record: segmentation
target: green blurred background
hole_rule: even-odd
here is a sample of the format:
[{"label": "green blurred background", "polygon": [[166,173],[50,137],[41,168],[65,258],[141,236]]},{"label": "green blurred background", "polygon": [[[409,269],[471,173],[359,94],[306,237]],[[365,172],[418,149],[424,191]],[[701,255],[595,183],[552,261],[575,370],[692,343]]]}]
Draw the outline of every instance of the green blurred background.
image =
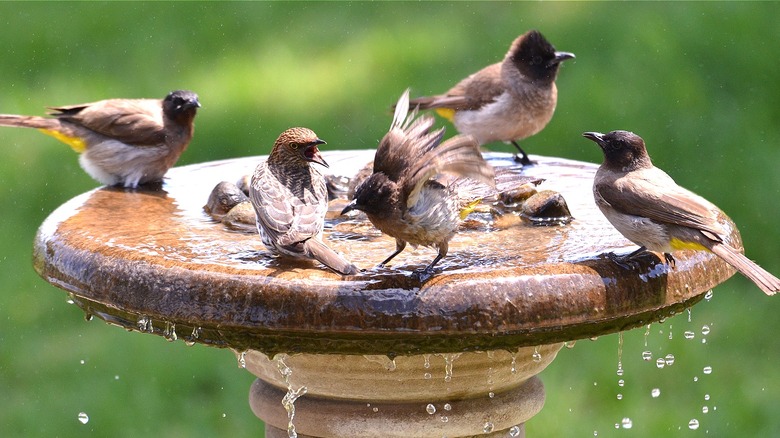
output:
[{"label": "green blurred background", "polygon": [[[202,106],[194,139],[179,164],[267,153],[279,132],[293,125],[311,126],[333,149],[373,148],[390,123],[389,105],[410,85],[414,96],[442,92],[468,74],[501,59],[515,36],[538,27],[558,49],[576,53],[578,59],[565,63],[558,80],[559,102],[555,116],[544,132],[524,142],[527,151],[600,163],[600,150],[579,135],[586,130],[628,129],[644,136],[655,162],[685,186],[719,204],[739,224],[749,255],[775,274],[780,272],[780,202],[780,83],[778,3],[145,3],[0,3],[0,113],[42,114],[44,105],[72,104],[112,97],[162,97],[171,89],[188,88],[200,94]],[[238,368],[231,352],[124,331],[97,320],[87,323],[78,307],[66,304],[66,294],[42,281],[31,268],[31,246],[37,227],[59,204],[98,185],[78,167],[76,155],[65,146],[32,130],[1,129],[0,198],[3,221],[0,249],[0,426],[4,436],[249,436],[262,436],[262,426],[248,408],[247,393],[253,376]],[[625,386],[617,384],[618,335],[606,336],[565,349],[542,375],[548,394],[545,409],[527,425],[528,436],[736,436],[777,436],[780,432],[776,401],[780,398],[780,340],[773,337],[780,329],[780,300],[768,298],[742,277],[735,277],[715,290],[715,297],[684,314],[653,325],[646,337],[643,328],[625,334],[622,352]],[[673,353],[674,365],[658,369],[654,359]],[[82,410],[90,416],[87,425],[76,420]],[[615,427],[625,418],[631,419],[633,428]],[[643,350],[652,351],[653,361],[642,361]],[[697,431],[687,427],[691,418],[700,421]],[[712,328],[708,336],[701,335],[704,324]],[[500,143],[492,149],[511,151]]]}]

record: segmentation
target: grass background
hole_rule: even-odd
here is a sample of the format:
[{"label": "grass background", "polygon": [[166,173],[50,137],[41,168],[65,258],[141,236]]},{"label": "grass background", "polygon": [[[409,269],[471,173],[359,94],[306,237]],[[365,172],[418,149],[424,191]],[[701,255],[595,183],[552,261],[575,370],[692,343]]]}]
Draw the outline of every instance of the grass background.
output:
[{"label": "grass background", "polygon": [[[645,138],[655,163],[682,184],[717,203],[739,224],[749,255],[775,274],[780,272],[780,202],[780,83],[778,3],[2,3],[0,10],[0,113],[43,114],[43,106],[85,102],[112,97],[162,97],[171,89],[188,88],[199,93],[203,107],[197,119],[196,136],[179,164],[267,153],[279,132],[295,124],[311,127],[335,149],[374,148],[390,122],[389,105],[410,85],[414,95],[442,92],[464,76],[502,58],[513,38],[529,29],[538,27],[558,48],[578,55],[561,68],[558,111],[546,130],[523,143],[529,152],[599,162],[600,150],[579,135],[586,130],[630,129]],[[238,368],[230,352],[119,330],[97,320],[86,323],[77,307],[65,304],[66,294],[39,279],[31,267],[31,245],[38,225],[61,203],[97,185],[79,167],[72,150],[29,129],[2,129],[0,136],[4,156],[0,163],[0,394],[0,428],[6,436],[167,436],[262,436],[262,426],[248,408],[247,392],[253,376]],[[642,328],[625,334],[622,351],[625,386],[617,385],[618,335],[607,336],[566,349],[542,375],[548,394],[545,409],[527,424],[528,436],[768,436],[780,434],[775,402],[780,396],[780,341],[772,335],[780,330],[780,300],[767,298],[742,277],[735,277],[716,289],[715,298],[693,308],[690,323],[686,314],[652,325],[646,338]],[[654,358],[674,354],[674,366],[657,369]],[[653,352],[653,362],[640,359],[644,349]],[[76,420],[82,410],[91,418],[85,425]],[[631,419],[633,428],[616,427],[624,418]],[[687,428],[693,418],[701,422],[697,431]],[[700,334],[704,324],[712,328],[708,337]],[[685,340],[684,331],[694,331],[694,340]],[[658,398],[650,396],[652,387],[662,390]]]}]

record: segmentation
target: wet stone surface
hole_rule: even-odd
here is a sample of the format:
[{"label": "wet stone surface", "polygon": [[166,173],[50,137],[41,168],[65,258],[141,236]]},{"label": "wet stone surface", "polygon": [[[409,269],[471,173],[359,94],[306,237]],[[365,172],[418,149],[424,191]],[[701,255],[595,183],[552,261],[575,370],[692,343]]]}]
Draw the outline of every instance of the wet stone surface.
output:
[{"label": "wet stone surface", "polygon": [[[141,317],[152,321],[150,332],[162,335],[167,325],[174,324],[181,340],[269,352],[333,352],[363,354],[404,354],[517,348],[589,337],[641,325],[683,310],[733,273],[732,269],[710,254],[677,253],[674,271],[650,253],[632,271],[615,266],[604,254],[610,251],[622,253],[635,249],[603,217],[594,205],[590,188],[596,165],[554,158],[534,157],[538,164],[521,169],[522,174],[546,180],[532,191],[546,194],[538,206],[557,206],[548,217],[565,216],[555,193],[561,195],[573,221],[541,227],[520,220],[518,212],[496,214],[493,206],[475,211],[451,242],[448,255],[439,263],[436,275],[421,284],[411,273],[429,264],[436,251],[429,248],[407,249],[382,270],[374,267],[395,249],[395,240],[381,234],[364,217],[344,218],[338,215],[344,200],[333,200],[326,224],[325,241],[365,271],[357,276],[341,277],[309,261],[291,261],[271,256],[252,230],[237,231],[214,219],[203,208],[209,193],[220,181],[235,181],[251,173],[263,156],[173,168],[162,187],[133,190],[100,188],[77,197],[57,209],[40,228],[35,244],[35,268],[45,280],[72,293],[73,300],[89,313],[136,331]],[[349,180],[373,158],[373,150],[325,153],[334,192],[349,192]],[[510,154],[488,154],[489,162],[495,166],[513,166]],[[534,196],[513,195],[524,204]],[[735,241],[740,237],[729,221]]]}]

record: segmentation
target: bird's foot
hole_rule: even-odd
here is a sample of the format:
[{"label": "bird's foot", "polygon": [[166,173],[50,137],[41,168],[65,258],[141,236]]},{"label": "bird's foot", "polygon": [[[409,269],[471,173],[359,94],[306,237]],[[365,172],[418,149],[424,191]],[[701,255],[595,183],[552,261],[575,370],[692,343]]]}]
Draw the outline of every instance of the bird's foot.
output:
[{"label": "bird's foot", "polygon": [[633,259],[633,254],[623,255],[618,255],[613,252],[610,252],[606,254],[609,259],[620,267],[627,270],[635,270],[639,268],[639,262]]},{"label": "bird's foot", "polygon": [[432,267],[428,267],[420,270],[415,270],[412,274],[413,278],[420,283],[424,283],[430,279],[435,275],[435,271]]},{"label": "bird's foot", "polygon": [[672,254],[670,253],[664,253],[664,258],[666,263],[670,268],[675,269],[676,265],[676,261]]},{"label": "bird's foot", "polygon": [[530,166],[536,164],[536,163],[529,159],[527,155],[522,155],[516,154],[513,156],[513,160],[518,163],[519,163],[523,166]]}]

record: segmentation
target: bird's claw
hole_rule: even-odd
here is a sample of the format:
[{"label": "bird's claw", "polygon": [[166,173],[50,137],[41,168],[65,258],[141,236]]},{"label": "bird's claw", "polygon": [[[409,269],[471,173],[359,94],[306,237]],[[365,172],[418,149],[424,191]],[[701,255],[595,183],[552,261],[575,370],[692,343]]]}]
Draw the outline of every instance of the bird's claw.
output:
[{"label": "bird's claw", "polygon": [[624,256],[618,255],[613,252],[610,252],[606,254],[609,259],[620,267],[627,270],[635,270],[639,268],[639,263],[635,260],[628,256]]}]

